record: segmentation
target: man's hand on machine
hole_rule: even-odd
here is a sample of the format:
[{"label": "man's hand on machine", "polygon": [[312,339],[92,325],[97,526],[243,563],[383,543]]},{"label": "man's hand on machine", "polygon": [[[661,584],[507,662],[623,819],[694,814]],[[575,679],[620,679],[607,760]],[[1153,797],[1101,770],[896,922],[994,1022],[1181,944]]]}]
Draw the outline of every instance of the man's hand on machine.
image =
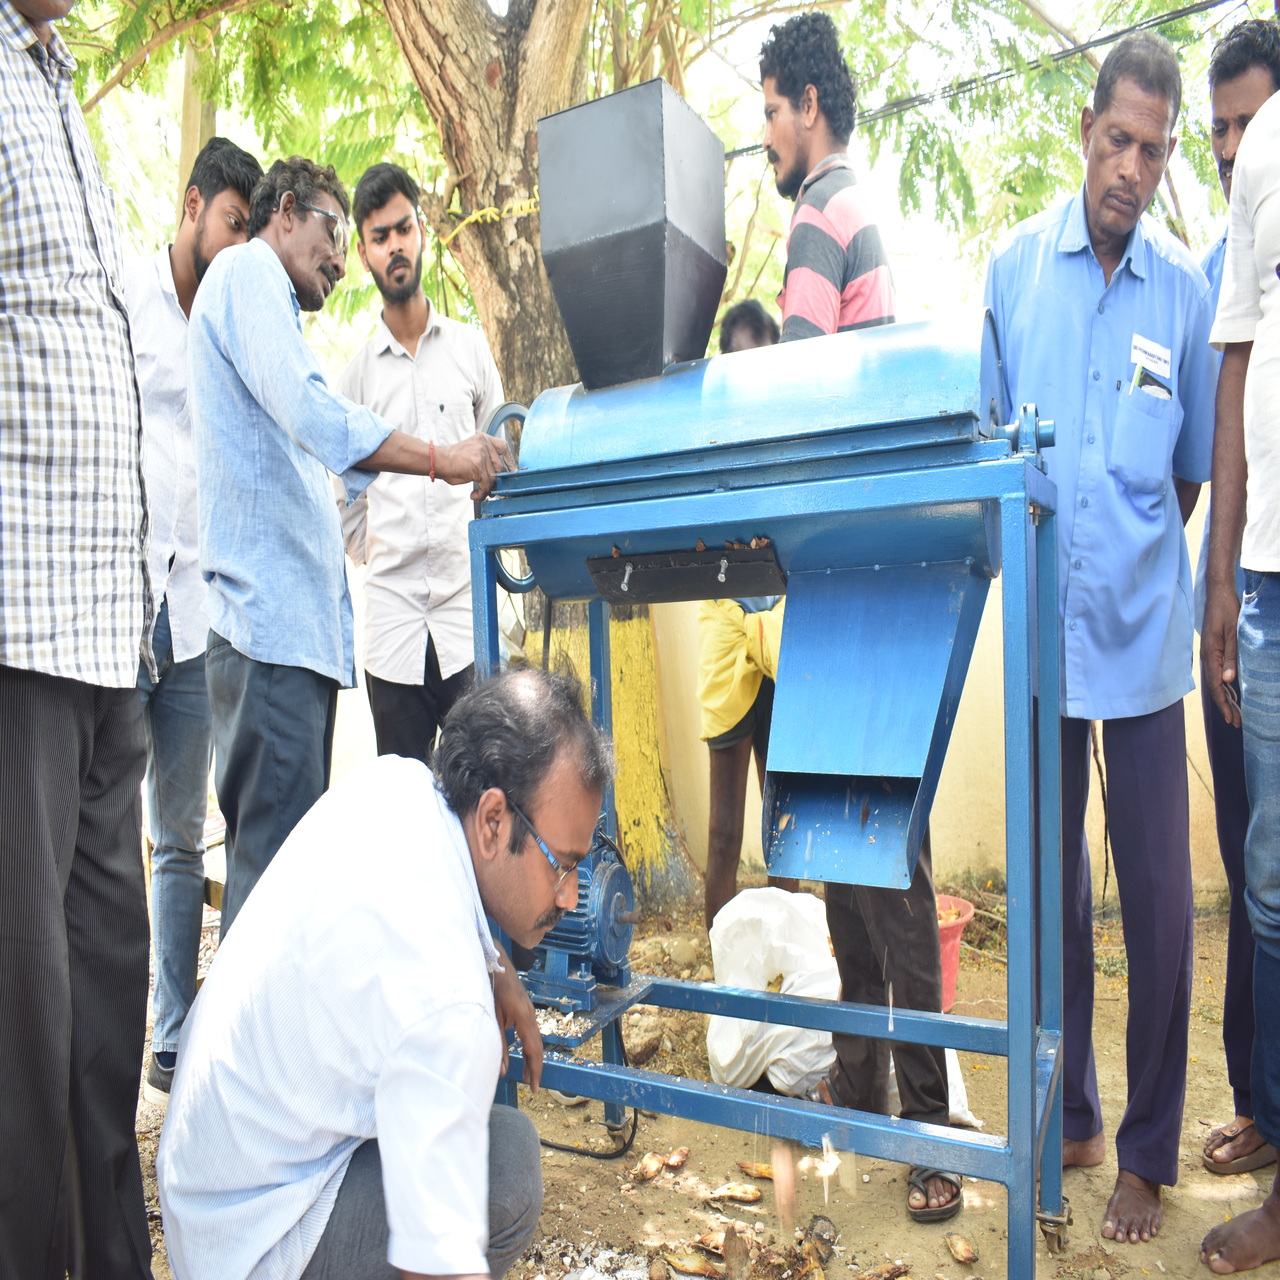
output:
[{"label": "man's hand on machine", "polygon": [[480,432],[455,445],[437,444],[435,448],[435,478],[451,484],[473,483],[471,498],[477,500],[492,492],[497,474],[516,469],[507,441]]},{"label": "man's hand on machine", "polygon": [[523,1079],[536,1094],[540,1083],[543,1060],[543,1045],[533,1005],[507,952],[498,944],[498,950],[503,969],[492,974],[496,1016],[503,1035],[503,1057],[502,1070],[505,1077],[509,1058],[506,1034],[508,1029],[514,1029],[521,1042],[524,1060]]}]

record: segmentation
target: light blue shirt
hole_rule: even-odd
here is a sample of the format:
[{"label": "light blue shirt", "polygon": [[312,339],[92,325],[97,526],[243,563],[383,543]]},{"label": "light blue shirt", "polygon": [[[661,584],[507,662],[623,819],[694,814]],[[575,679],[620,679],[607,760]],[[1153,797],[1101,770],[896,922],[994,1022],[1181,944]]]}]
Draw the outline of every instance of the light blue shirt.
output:
[{"label": "light blue shirt", "polygon": [[258,238],[218,253],[202,282],[191,312],[188,340],[191,415],[194,429],[202,573],[209,586],[204,608],[212,629],[253,660],[310,669],[349,687],[355,684],[353,612],[346,577],[342,530],[327,471],[341,475],[350,502],[363,491],[376,475],[353,467],[376,450],[392,431],[391,425],[331,390],[302,334],[297,294],[278,256],[266,242]]},{"label": "light blue shirt", "polygon": [[1090,244],[1082,191],[1071,199],[1020,224],[996,248],[989,264],[985,298],[994,315],[1010,404],[1036,403],[1040,416],[1055,422],[1055,446],[1046,452],[1047,472],[1057,486],[1058,593],[1062,643],[1062,715],[1103,720],[1147,714],[1169,706],[1192,688],[1191,570],[1172,476],[1201,483],[1210,479],[1217,361],[1207,341],[1213,314],[1206,279],[1186,248],[1144,215],[1108,285]]}]

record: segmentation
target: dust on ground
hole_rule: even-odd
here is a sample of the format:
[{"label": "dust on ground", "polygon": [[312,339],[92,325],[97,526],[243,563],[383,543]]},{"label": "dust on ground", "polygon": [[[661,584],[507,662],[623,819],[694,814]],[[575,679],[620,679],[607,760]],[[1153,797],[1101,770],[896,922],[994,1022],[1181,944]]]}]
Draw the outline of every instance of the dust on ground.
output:
[{"label": "dust on ground", "polygon": [[[730,1228],[749,1242],[746,1266],[756,1280],[817,1280],[801,1253],[798,1235],[816,1213],[828,1217],[840,1236],[824,1271],[829,1280],[910,1275],[917,1280],[1002,1280],[1006,1275],[1006,1195],[1002,1185],[965,1179],[965,1210],[948,1224],[918,1225],[906,1216],[906,1166],[845,1153],[833,1172],[809,1150],[787,1143],[797,1175],[794,1221],[779,1220],[772,1182],[756,1179],[763,1197],[754,1205],[712,1200],[708,1194],[728,1182],[752,1183],[737,1164],[772,1162],[776,1153],[768,1138],[642,1112],[630,1152],[612,1161],[543,1148],[544,1205],[536,1244],[510,1272],[511,1280],[592,1280],[603,1274],[622,1280],[648,1280],[672,1273],[662,1254],[704,1256],[707,1276],[723,1275],[721,1260],[692,1243],[701,1235]],[[1227,924],[1225,914],[1214,912],[1196,920],[1196,963],[1179,1184],[1166,1191],[1166,1220],[1158,1239],[1144,1245],[1119,1245],[1100,1236],[1103,1213],[1116,1175],[1114,1149],[1097,1169],[1067,1171],[1063,1181],[1074,1219],[1065,1253],[1053,1257],[1038,1243],[1036,1280],[1114,1280],[1122,1276],[1208,1276],[1197,1257],[1200,1240],[1214,1224],[1257,1205],[1270,1188],[1273,1169],[1226,1177],[1205,1172],[1199,1158],[1208,1126],[1230,1119],[1232,1108],[1221,1043],[1221,999]],[[1120,1118],[1125,1094],[1124,1026],[1128,1007],[1121,934],[1115,916],[1103,912],[1097,924],[1098,966],[1094,1033],[1099,1083],[1109,1141]],[[629,1054],[653,1071],[706,1080],[705,1015],[649,1008],[623,1022]],[[631,956],[634,972],[710,981],[710,955],[699,902],[685,908],[647,918],[638,926]],[[1002,1019],[1006,1006],[1005,975],[995,928],[971,934],[988,951],[962,951],[955,1014]],[[603,1125],[602,1104],[565,1107],[543,1092],[533,1098],[522,1085],[521,1102],[545,1140],[607,1153],[616,1146]],[[991,1134],[1005,1130],[1004,1060],[961,1053],[971,1108]],[[137,1127],[151,1222],[156,1280],[170,1280],[154,1180],[154,1161],[163,1112],[140,1099]],[[631,1172],[647,1152],[663,1155],[688,1146],[688,1162],[642,1182]],[[956,1261],[944,1237],[959,1233],[978,1252],[975,1264]],[[1279,1265],[1258,1274],[1280,1275]]]}]

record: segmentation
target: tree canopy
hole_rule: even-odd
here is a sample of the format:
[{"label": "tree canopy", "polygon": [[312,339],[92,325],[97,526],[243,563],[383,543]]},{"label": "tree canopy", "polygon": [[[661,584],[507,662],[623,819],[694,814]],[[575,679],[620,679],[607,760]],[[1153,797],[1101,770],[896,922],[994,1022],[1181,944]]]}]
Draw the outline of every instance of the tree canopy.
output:
[{"label": "tree canopy", "polygon": [[[511,394],[526,399],[575,375],[537,252],[536,121],[542,114],[661,74],[690,99],[732,151],[757,141],[759,116],[754,55],[771,22],[813,5],[777,0],[512,0],[504,14],[477,0],[97,0],[75,9],[65,33],[81,61],[80,82],[90,121],[114,92],[157,93],[172,73],[176,52],[190,42],[202,51],[199,88],[221,107],[246,117],[269,152],[306,154],[333,163],[349,183],[373,160],[396,158],[420,178],[433,241],[427,288],[443,308],[480,318]],[[1159,0],[1084,0],[1066,23],[1039,0],[873,0],[857,6],[825,4],[837,21],[858,83],[860,116],[855,142],[874,164],[896,159],[901,210],[936,218],[976,266],[998,232],[1068,191],[1080,180],[1078,121],[1107,45],[1067,54],[1074,47],[1165,14]],[[726,169],[731,266],[725,302],[747,295],[771,297],[779,284],[786,215],[759,155],[734,157]],[[1157,28],[1181,49],[1186,85],[1181,151],[1220,209],[1205,123],[1207,53],[1216,29],[1271,6],[1209,4],[1161,23]],[[1156,212],[1187,236],[1182,199],[1173,180],[1162,190]],[[335,311],[346,316],[368,304],[369,287],[340,290]]]}]

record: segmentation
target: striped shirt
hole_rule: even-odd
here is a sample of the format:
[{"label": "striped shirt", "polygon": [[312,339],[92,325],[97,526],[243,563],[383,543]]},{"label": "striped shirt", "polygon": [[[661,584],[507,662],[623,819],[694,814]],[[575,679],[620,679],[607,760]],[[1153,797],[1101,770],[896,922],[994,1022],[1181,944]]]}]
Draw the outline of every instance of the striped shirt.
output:
[{"label": "striped shirt", "polygon": [[892,323],[895,317],[892,281],[879,232],[858,189],[849,157],[842,152],[827,157],[804,179],[790,226],[784,286],[777,299],[783,315],[782,341]]},{"label": "striped shirt", "polygon": [[0,347],[0,664],[118,689],[135,686],[150,602],[143,556],[146,528],[141,467],[141,427],[122,285],[122,268],[113,195],[103,182],[73,88],[74,61],[56,32],[45,47],[10,0],[0,0]]}]

